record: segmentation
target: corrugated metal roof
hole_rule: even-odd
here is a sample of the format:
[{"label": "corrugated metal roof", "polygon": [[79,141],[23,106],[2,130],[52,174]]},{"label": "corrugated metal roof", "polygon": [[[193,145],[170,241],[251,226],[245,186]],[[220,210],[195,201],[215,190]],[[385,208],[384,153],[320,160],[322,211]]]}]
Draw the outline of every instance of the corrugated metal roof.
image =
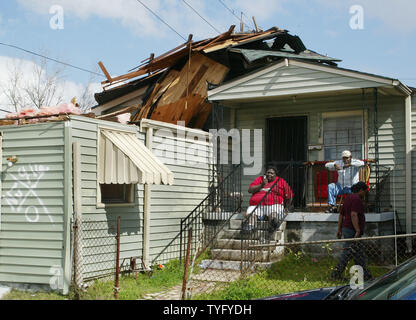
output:
[{"label": "corrugated metal roof", "polygon": [[99,183],[112,184],[162,184],[160,183],[173,185],[173,173],[158,159],[152,153],[140,140],[136,138],[135,134],[116,130],[101,129],[99,160],[99,168],[98,177]]}]

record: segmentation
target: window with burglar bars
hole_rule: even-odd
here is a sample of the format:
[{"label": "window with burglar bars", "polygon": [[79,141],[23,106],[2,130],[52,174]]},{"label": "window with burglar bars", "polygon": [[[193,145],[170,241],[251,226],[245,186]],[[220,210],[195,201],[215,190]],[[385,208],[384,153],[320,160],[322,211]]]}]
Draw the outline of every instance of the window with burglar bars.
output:
[{"label": "window with burglar bars", "polygon": [[340,158],[342,151],[349,150],[352,152],[353,158],[362,159],[363,153],[363,134],[362,115],[353,115],[355,116],[323,118],[323,133],[324,155],[324,160],[335,160]]}]

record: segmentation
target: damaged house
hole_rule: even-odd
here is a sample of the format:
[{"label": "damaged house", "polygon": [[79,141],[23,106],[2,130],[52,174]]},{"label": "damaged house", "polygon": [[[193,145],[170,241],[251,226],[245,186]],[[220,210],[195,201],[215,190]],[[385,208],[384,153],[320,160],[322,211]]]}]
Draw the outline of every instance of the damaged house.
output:
[{"label": "damaged house", "polygon": [[[414,138],[413,132],[415,103],[413,97],[415,91],[396,79],[340,67],[341,60],[323,55],[308,49],[299,37],[277,27],[264,31],[249,33],[235,33],[233,25],[228,31],[213,38],[192,42],[192,35],[187,42],[158,57],[151,56],[131,72],[117,77],[110,77],[104,65],[100,65],[107,78],[103,83],[103,91],[95,95],[98,105],[92,109],[96,115],[103,118],[129,112],[131,124],[144,118],[170,123],[184,122],[186,127],[205,130],[214,129],[262,130],[260,145],[251,137],[248,153],[262,163],[263,169],[255,174],[241,174],[241,192],[243,196],[242,211],[248,206],[248,186],[258,175],[262,174],[266,163],[274,163],[279,167],[280,173],[290,184],[294,192],[294,212],[286,217],[287,228],[286,237],[292,235],[299,240],[311,240],[332,239],[338,214],[323,214],[327,204],[327,184],[337,179],[323,167],[327,161],[339,159],[342,150],[351,149],[353,157],[366,160],[359,177],[369,185],[370,191],[367,201],[367,212],[378,214],[368,216],[367,220],[375,225],[368,230],[368,235],[386,235],[394,232],[411,233],[416,229],[416,212],[412,181],[416,175],[413,152]],[[310,223],[319,224],[313,228],[324,232],[301,232]],[[229,147],[235,143],[230,132]],[[254,165],[242,163],[243,168]],[[211,182],[218,177],[213,174]]]},{"label": "damaged house", "polygon": [[[413,152],[415,117],[414,91],[398,80],[339,67],[341,60],[322,55],[307,48],[300,38],[278,28],[248,33],[235,33],[233,25],[228,31],[213,38],[193,42],[191,35],[187,42],[157,57],[152,54],[137,67],[123,75],[112,77],[101,61],[100,66],[107,79],[102,82],[103,91],[95,94],[97,104],[89,115],[71,115],[48,122],[30,123],[5,123],[0,127],[2,150],[0,262],[0,282],[48,285],[55,274],[53,267],[62,270],[63,280],[62,292],[68,292],[70,282],[74,280],[74,222],[81,211],[85,231],[88,224],[101,223],[106,236],[114,238],[114,221],[121,215],[120,265],[135,258],[138,267],[146,270],[149,266],[185,256],[188,232],[192,229],[192,249],[211,243],[225,225],[221,223],[241,214],[248,206],[248,186],[257,176],[262,175],[266,163],[274,163],[294,191],[293,211],[281,223],[281,231],[275,241],[333,239],[338,214],[324,214],[327,195],[323,191],[334,176],[323,176],[325,161],[338,159],[341,151],[349,148],[356,158],[365,159],[367,164],[360,177],[370,185],[367,219],[371,225],[368,235],[393,234],[395,218],[400,231],[410,233],[416,230],[416,207],[412,182],[416,175]],[[215,147],[217,137],[209,133],[210,129],[225,129],[229,133],[233,130],[261,130],[260,143],[251,134],[247,149],[239,148],[261,164],[257,173],[246,173],[253,163],[220,164]],[[115,251],[103,241],[84,245],[82,249],[82,282],[110,274],[114,265]],[[211,248],[211,258],[218,261],[233,260],[240,271],[240,256]],[[230,147],[242,142],[229,134],[224,143]],[[28,183],[16,183],[20,176],[26,178]],[[100,238],[92,227],[90,238]]]}]

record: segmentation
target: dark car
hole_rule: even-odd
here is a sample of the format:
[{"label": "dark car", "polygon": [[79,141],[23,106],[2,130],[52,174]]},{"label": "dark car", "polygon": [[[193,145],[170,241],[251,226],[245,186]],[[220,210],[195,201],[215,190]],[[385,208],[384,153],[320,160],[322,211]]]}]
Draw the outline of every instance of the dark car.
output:
[{"label": "dark car", "polygon": [[371,281],[365,283],[363,289],[352,289],[350,285],[317,289],[268,297],[263,300],[416,300],[416,255],[391,271],[384,275]]}]

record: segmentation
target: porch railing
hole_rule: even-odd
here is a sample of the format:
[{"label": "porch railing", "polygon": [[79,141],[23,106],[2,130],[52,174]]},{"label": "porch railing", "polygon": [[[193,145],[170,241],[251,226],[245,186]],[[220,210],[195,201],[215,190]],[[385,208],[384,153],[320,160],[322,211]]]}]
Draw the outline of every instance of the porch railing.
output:
[{"label": "porch railing", "polygon": [[[378,164],[372,160],[364,160],[365,165],[359,169],[359,180],[365,182],[369,187],[369,192],[365,200],[366,212],[378,213],[385,211],[392,211],[391,202],[391,168]],[[328,201],[329,193],[328,186],[338,181],[338,175],[337,171],[328,170],[325,166],[327,161],[304,162],[305,172],[305,197],[304,202],[307,207],[296,207],[296,209],[301,209],[310,212],[324,212],[328,207]],[[339,211],[343,201],[343,196],[339,195],[336,199],[336,210]],[[373,175],[376,170],[378,171],[378,176]],[[352,177],[345,176],[344,179],[351,179]]]},{"label": "porch railing", "polygon": [[181,220],[180,235],[180,245],[181,249],[180,260],[184,257],[188,240],[189,229],[192,229],[192,236],[190,250],[190,256],[199,256],[208,247],[213,244],[220,232],[228,225],[231,218],[237,213],[241,212],[242,197],[241,188],[241,183],[242,167],[240,163],[239,165],[222,166],[221,170],[217,172],[216,187],[213,187],[209,195],[185,218]]}]

